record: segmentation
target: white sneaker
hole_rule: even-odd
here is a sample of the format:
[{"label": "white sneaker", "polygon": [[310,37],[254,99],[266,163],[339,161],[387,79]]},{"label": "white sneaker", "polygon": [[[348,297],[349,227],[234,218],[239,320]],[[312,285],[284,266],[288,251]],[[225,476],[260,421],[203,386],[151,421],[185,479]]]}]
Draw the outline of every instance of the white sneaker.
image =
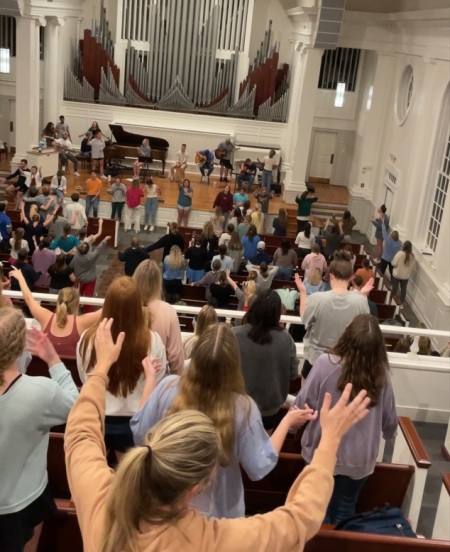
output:
[{"label": "white sneaker", "polygon": [[154,225],[151,225],[150,228],[150,232],[153,232],[154,230]]},{"label": "white sneaker", "polygon": [[61,169],[64,173],[66,170],[66,168],[64,164],[61,168]]},{"label": "white sneaker", "polygon": [[144,227],[144,231],[147,231],[148,229],[148,225],[145,225]]},{"label": "white sneaker", "polygon": [[73,176],[78,176],[76,177],[80,176],[80,172],[79,174],[76,170],[73,174],[75,175]]}]

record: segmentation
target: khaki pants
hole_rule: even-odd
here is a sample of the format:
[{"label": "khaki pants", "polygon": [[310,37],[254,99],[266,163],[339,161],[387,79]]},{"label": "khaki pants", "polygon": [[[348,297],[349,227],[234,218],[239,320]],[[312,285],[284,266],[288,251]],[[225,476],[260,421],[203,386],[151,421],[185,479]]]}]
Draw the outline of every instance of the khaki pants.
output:
[{"label": "khaki pants", "polygon": [[140,228],[140,206],[132,208],[126,206],[125,215],[125,230],[129,230],[134,223],[135,232],[139,232]]}]

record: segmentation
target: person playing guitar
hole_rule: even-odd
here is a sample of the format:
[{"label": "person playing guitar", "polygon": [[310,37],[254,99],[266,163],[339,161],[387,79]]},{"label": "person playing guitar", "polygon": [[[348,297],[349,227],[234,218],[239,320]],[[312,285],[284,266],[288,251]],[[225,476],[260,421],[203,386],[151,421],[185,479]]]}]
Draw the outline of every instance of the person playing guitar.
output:
[{"label": "person playing guitar", "polygon": [[254,182],[255,177],[257,168],[256,163],[252,162],[250,158],[247,158],[241,165],[240,169],[240,173],[237,177],[237,181],[240,186],[244,182],[248,182],[248,188],[251,189]]},{"label": "person playing guitar", "polygon": [[216,157],[219,159],[220,165],[220,181],[228,182],[228,172],[232,171],[233,167],[231,163],[231,156],[234,150],[239,149],[232,142],[230,138],[228,138],[219,144],[215,152]]},{"label": "person playing guitar", "polygon": [[204,149],[196,152],[195,162],[199,165],[199,169],[202,175],[201,182],[202,183],[206,181],[209,185],[209,175],[213,172],[214,168],[214,152],[208,149]]}]

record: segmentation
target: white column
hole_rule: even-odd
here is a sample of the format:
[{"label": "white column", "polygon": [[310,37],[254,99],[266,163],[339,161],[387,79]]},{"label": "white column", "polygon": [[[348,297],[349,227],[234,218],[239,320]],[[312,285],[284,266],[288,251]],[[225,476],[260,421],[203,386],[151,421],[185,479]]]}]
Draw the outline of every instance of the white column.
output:
[{"label": "white column", "polygon": [[51,121],[56,125],[60,114],[58,111],[61,98],[59,96],[60,88],[59,83],[63,73],[59,57],[60,49],[60,26],[65,23],[63,19],[51,17],[47,21],[47,25],[45,31],[44,58],[44,86],[43,109],[43,122],[44,126]]},{"label": "white column", "polygon": [[288,125],[287,147],[284,153],[283,165],[286,169],[286,175],[284,184],[284,201],[292,201],[296,195],[306,189],[305,179],[310,148],[319,74],[323,49],[313,49],[298,42],[294,50],[293,69],[293,77],[291,87],[291,98]]},{"label": "white column", "polygon": [[45,18],[17,17],[16,22],[16,40],[17,44],[16,59],[16,139],[16,152],[12,165],[16,164],[18,159],[26,157],[26,153],[32,145],[37,145],[41,130],[39,126],[40,67],[39,44],[39,26],[45,26]]}]

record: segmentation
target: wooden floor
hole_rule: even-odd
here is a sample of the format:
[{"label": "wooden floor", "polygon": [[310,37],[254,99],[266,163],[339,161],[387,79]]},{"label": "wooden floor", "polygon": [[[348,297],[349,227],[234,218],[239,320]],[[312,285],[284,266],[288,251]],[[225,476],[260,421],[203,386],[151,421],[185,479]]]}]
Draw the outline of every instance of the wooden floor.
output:
[{"label": "wooden floor", "polygon": [[[200,184],[200,173],[196,174],[187,174],[194,190],[193,203],[193,209],[202,210],[212,210],[212,205],[217,194],[225,184],[219,182],[218,166],[211,176],[209,185],[204,184]],[[347,188],[345,187],[319,183],[314,185],[320,202],[341,205],[347,205],[349,196]],[[178,194],[178,184],[174,182],[170,182],[169,178],[162,178],[157,176],[153,178],[155,183],[159,185],[161,189],[164,206],[173,207],[176,205]],[[70,174],[66,174],[68,185],[68,196],[75,190],[76,186],[81,186],[84,190],[86,179],[91,175],[88,166],[84,169],[79,167],[80,177],[73,176],[72,167],[70,163]],[[269,213],[274,214],[278,213],[279,208],[293,207],[293,204],[288,204],[283,201],[281,197],[274,197],[269,206]],[[9,171],[11,154],[7,160],[3,154],[0,160],[0,171]],[[111,199],[107,192],[108,182],[104,179],[101,199],[107,201]],[[124,176],[124,183],[127,185],[131,184],[126,179],[131,177],[130,172]],[[235,183],[233,179],[230,183],[232,193],[234,193]],[[257,201],[252,197],[252,206]]]}]

